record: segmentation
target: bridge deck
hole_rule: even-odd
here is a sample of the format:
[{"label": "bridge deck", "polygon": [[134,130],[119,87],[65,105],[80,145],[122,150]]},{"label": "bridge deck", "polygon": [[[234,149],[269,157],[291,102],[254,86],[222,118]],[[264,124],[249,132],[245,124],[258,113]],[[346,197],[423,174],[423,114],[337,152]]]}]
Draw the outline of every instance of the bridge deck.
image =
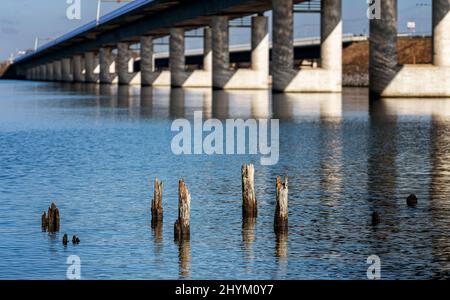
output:
[{"label": "bridge deck", "polygon": [[[93,51],[105,46],[114,46],[118,41],[133,42],[138,42],[141,35],[149,35],[160,37],[168,35],[171,27],[183,27],[188,30],[209,25],[213,16],[218,15],[229,15],[230,19],[242,17],[271,10],[272,6],[272,0],[141,0],[137,0],[125,6],[102,17],[98,25],[93,21],[43,46],[34,52],[19,58],[15,62],[20,63],[35,61],[42,63],[59,59],[88,51]],[[306,0],[294,0],[294,4],[308,1]]]}]

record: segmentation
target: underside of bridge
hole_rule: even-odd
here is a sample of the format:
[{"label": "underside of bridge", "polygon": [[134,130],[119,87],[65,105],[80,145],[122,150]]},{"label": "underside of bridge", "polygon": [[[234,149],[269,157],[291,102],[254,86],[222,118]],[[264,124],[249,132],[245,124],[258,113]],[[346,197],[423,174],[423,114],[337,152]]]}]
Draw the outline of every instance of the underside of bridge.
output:
[{"label": "underside of bridge", "polygon": [[[12,66],[16,75],[32,80],[95,82],[107,84],[117,83],[122,85],[139,84],[146,86],[166,85],[177,87],[209,87],[217,89],[272,89],[278,92],[321,92],[338,93],[342,91],[342,0],[314,0],[310,1],[282,0],[136,0],[118,11],[104,17],[99,24],[90,23],[42,47],[35,52],[18,59]],[[433,65],[418,67],[398,64],[396,48],[397,30],[397,0],[380,1],[379,7],[381,19],[370,19],[370,90],[374,95],[393,97],[450,97],[450,92],[450,12],[450,0],[433,0]],[[320,60],[316,67],[297,67],[294,62],[294,14],[300,10],[295,5],[302,5],[320,14],[321,25],[320,48]],[[250,63],[248,68],[233,68],[230,62],[229,31],[231,20],[251,15],[251,38]],[[188,70],[186,64],[185,43],[186,31],[202,28],[204,44],[202,65],[200,70]],[[154,39],[169,36],[169,67],[166,71],[155,69]],[[140,43],[140,71],[133,68],[135,59],[129,45]],[[272,11],[272,56],[270,50],[267,11]]]}]

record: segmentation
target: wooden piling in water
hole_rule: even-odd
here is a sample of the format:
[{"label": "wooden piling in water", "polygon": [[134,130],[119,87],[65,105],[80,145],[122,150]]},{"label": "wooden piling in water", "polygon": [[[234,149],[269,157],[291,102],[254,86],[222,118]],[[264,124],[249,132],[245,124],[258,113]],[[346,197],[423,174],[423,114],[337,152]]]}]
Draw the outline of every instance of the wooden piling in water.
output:
[{"label": "wooden piling in water", "polygon": [[174,225],[174,230],[175,240],[189,240],[190,234],[190,195],[183,179],[179,180],[179,201],[178,218]]},{"label": "wooden piling in water", "polygon": [[283,184],[280,176],[277,176],[276,183],[276,207],[274,221],[274,227],[275,231],[279,231],[286,232],[288,229],[288,178],[289,177],[285,176],[285,181]]},{"label": "wooden piling in water", "polygon": [[243,217],[244,219],[249,218],[257,218],[257,201],[254,189],[254,165],[252,164],[248,165],[244,164],[241,171],[242,179],[242,187],[243,207],[242,205]]},{"label": "wooden piling in water", "polygon": [[44,211],[41,217],[41,227],[43,232],[47,231],[48,226],[47,221],[47,216],[45,211]]},{"label": "wooden piling in water", "polygon": [[152,216],[152,220],[151,224],[153,229],[154,228],[158,226],[157,225],[163,221],[163,207],[162,203],[163,187],[163,183],[158,180],[158,178],[155,178],[154,187],[154,195],[152,201],[151,210]]},{"label": "wooden piling in water", "polygon": [[59,210],[56,205],[55,203],[52,203],[50,207],[48,209],[48,213],[43,212],[42,216],[41,217],[41,227],[43,231],[47,231],[50,233],[59,232],[60,228],[60,217]]}]

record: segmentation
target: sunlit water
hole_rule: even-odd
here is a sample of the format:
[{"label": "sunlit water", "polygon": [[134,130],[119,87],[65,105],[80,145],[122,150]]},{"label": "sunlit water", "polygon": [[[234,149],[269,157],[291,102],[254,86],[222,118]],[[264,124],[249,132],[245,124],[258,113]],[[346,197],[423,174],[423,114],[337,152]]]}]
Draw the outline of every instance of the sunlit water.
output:
[{"label": "sunlit water", "polygon": [[[450,100],[415,100],[393,99],[370,103],[365,89],[346,89],[343,95],[272,95],[267,92],[212,92],[208,90],[181,90],[138,88],[3,81],[0,85],[0,278],[37,279],[66,279],[67,256],[74,254],[80,256],[82,279],[367,279],[367,259],[371,254],[381,257],[381,278],[450,278]],[[260,156],[175,156],[171,150],[171,122],[177,118],[192,118],[194,111],[202,111],[207,118],[280,118],[280,162],[273,166],[260,166]],[[255,183],[260,214],[255,225],[242,229],[240,165],[255,162]],[[191,242],[179,245],[173,241],[173,224],[176,218],[178,179],[185,177],[191,196]],[[289,234],[277,237],[273,231],[276,175],[289,175]],[[161,229],[151,230],[150,206],[155,176],[164,181],[164,223]],[[60,208],[62,227],[60,233],[53,235],[41,232],[40,217],[53,200]],[[61,240],[64,233],[77,234],[82,242],[77,246],[63,247]],[[372,210],[380,211],[382,222],[376,229],[369,224]],[[412,193],[418,194],[418,208],[407,208],[405,198]]]}]

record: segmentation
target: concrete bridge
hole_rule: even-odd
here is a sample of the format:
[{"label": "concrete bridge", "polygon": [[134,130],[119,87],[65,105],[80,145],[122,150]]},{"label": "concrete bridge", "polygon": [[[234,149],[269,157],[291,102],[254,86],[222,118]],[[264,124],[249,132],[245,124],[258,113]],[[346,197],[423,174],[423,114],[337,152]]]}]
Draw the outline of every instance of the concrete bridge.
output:
[{"label": "concrete bridge", "polygon": [[[106,84],[118,83],[122,85],[137,84],[144,86],[168,85],[175,87],[210,87],[216,89],[272,89],[277,92],[321,92],[338,93],[342,91],[342,0],[319,0],[313,1],[291,0],[137,0],[103,17],[98,24],[92,22],[45,45],[34,52],[17,59],[11,68],[15,75],[30,80],[101,83]],[[433,63],[429,65],[399,65],[397,61],[397,0],[382,0],[381,5],[381,19],[370,19],[370,90],[373,95],[391,97],[450,97],[450,0],[433,0],[432,16],[433,34]],[[294,21],[295,5],[304,5],[314,1],[321,15],[320,60],[318,67],[296,67],[294,61]],[[229,30],[230,20],[251,15],[251,62],[249,68],[231,68],[230,61]],[[201,68],[194,70],[186,69],[185,32],[199,28],[203,30],[202,38],[204,45]],[[154,39],[169,35],[169,69],[161,71],[155,69]],[[129,47],[134,44],[140,44],[140,70],[133,69],[133,55]],[[272,11],[272,48],[269,39],[267,11]]]}]

